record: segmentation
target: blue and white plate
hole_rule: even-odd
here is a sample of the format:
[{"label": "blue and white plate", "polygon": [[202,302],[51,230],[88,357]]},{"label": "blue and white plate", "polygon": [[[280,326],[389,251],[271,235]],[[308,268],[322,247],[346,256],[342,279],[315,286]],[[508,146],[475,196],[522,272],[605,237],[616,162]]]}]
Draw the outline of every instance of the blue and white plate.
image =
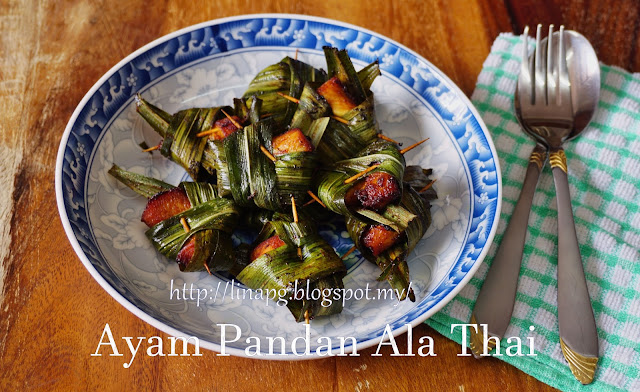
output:
[{"label": "blue and white plate", "polygon": [[[328,353],[326,343],[331,342],[333,355],[339,352],[340,338],[354,338],[357,350],[380,343],[386,329],[397,335],[430,317],[456,295],[472,276],[487,253],[497,226],[501,202],[500,170],[494,145],[479,115],[462,92],[442,72],[414,52],[381,35],[348,24],[307,16],[274,14],[241,16],[203,23],[167,35],[134,52],[111,69],[88,92],[72,115],[61,141],[56,168],[56,191],[60,215],[71,244],[87,269],[111,296],[140,318],[173,336],[197,337],[201,347],[221,351],[221,324],[226,324],[226,339],[232,340],[240,330],[238,340],[224,344],[227,354],[246,356],[247,345],[262,342],[261,354],[268,352],[268,337],[284,337],[287,346],[283,352],[277,343],[271,355],[260,355],[256,358],[289,359],[317,357],[316,349],[321,345],[320,354]],[[139,219],[147,201],[116,182],[106,172],[113,164],[175,184],[187,177],[183,170],[158,154],[141,153],[139,143],[155,144],[159,138],[135,111],[134,95],[140,93],[149,101],[171,113],[188,107],[230,104],[233,98],[240,96],[258,71],[288,55],[326,69],[321,47],[328,45],[347,49],[357,69],[379,58],[382,75],[373,83],[378,121],[383,132],[407,146],[428,136],[430,140],[407,154],[408,163],[434,169],[438,198],[432,206],[433,224],[408,260],[417,302],[378,298],[378,289],[386,289],[388,284],[375,281],[381,270],[354,254],[346,259],[350,271],[343,282],[353,295],[340,315],[313,320],[310,329],[311,356],[298,356],[303,339],[292,346],[293,339],[306,336],[304,323],[294,322],[286,307],[255,297],[225,277],[203,273],[181,273],[176,265],[155,252],[144,234],[146,227]],[[326,224],[321,233],[343,255],[352,245],[341,225]],[[352,352],[352,339],[346,339],[346,352]]]}]

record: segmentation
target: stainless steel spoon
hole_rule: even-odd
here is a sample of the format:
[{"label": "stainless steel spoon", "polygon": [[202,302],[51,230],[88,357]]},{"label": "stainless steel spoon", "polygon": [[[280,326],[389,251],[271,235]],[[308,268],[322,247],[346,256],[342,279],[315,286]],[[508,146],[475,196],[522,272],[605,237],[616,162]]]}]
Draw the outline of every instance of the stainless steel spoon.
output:
[{"label": "stainless steel spoon", "polygon": [[[510,321],[513,309],[528,220],[532,199],[547,152],[546,138],[540,138],[535,134],[538,144],[532,153],[525,177],[521,193],[500,245],[479,295],[473,312],[471,322],[477,324],[487,324],[489,336],[503,337]],[[574,119],[573,126],[564,138],[566,140],[576,136],[586,127],[596,109],[599,95],[599,68],[595,54],[584,37],[574,31],[565,31],[566,54],[569,80],[571,84],[571,111]],[[475,335],[472,328],[472,349],[477,357],[482,353],[482,333]],[[566,274],[559,271],[559,286],[566,288],[565,279]],[[520,116],[520,106],[517,98],[521,94],[516,94],[516,113]],[[568,208],[558,215],[572,214],[570,203]],[[575,237],[572,215],[570,215],[571,221],[570,225]],[[587,292],[586,299],[591,313],[589,298]],[[539,45],[546,46],[547,38]],[[551,48],[557,46],[557,38]],[[534,132],[524,126],[526,132]],[[596,337],[596,358],[597,356],[597,335]],[[578,276],[584,276],[581,270]],[[545,53],[542,47],[539,52]],[[558,310],[562,315],[567,313]],[[566,185],[566,172],[564,182]]]}]

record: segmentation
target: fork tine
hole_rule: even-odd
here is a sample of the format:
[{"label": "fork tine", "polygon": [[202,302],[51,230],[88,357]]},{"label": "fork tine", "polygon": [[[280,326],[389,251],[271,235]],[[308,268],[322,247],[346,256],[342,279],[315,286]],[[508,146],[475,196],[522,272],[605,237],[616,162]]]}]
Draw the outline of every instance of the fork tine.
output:
[{"label": "fork tine", "polygon": [[564,43],[564,27],[562,24],[559,31],[558,56],[558,76],[557,74],[558,82],[558,105],[569,103],[571,99],[570,94],[570,82],[568,74],[567,63],[566,49]]},{"label": "fork tine", "polygon": [[533,100],[534,104],[546,104],[546,70],[545,64],[542,58],[543,54],[541,46],[542,24],[537,24],[535,56],[534,65],[534,81],[535,87]]},{"label": "fork tine", "polygon": [[521,68],[518,81],[519,86],[518,89],[520,101],[521,103],[525,103],[524,98],[528,100],[527,104],[532,104],[533,97],[531,93],[531,70],[528,53],[528,39],[529,27],[530,26],[526,25],[522,34],[522,49]]},{"label": "fork tine", "polygon": [[547,80],[546,78],[547,86],[546,90],[547,92],[547,104],[549,105],[556,104],[557,100],[557,88],[558,84],[557,81],[557,77],[559,73],[553,63],[558,61],[554,57],[553,46],[553,42],[554,34],[553,36],[554,25],[550,23],[547,41],[547,57],[546,61],[547,67]]}]

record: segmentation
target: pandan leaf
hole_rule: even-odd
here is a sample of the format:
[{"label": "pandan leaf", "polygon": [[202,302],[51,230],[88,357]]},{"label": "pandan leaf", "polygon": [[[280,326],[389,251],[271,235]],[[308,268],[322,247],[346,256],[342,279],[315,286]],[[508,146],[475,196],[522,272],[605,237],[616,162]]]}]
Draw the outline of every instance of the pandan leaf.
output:
[{"label": "pandan leaf", "polygon": [[114,164],[108,172],[112,176],[137,193],[147,198],[151,198],[158,193],[174,188],[174,186],[154,178],[127,171]]},{"label": "pandan leaf", "polygon": [[312,122],[321,118],[326,117],[331,113],[331,108],[322,96],[319,95],[313,85],[307,82],[302,90],[297,107],[290,125],[290,128],[299,128],[308,136],[308,130]]},{"label": "pandan leaf", "polygon": [[320,138],[314,137],[310,130],[306,135],[313,139],[317,145],[319,159],[325,166],[330,165],[342,160],[353,158],[360,151],[368,145],[378,140],[379,129],[373,108],[373,99],[371,98],[364,101],[359,105],[342,116],[343,120],[347,122],[347,124],[332,118],[328,123]]},{"label": "pandan leaf", "polygon": [[286,57],[278,63],[268,66],[256,75],[243,95],[243,98],[247,100],[247,105],[250,106],[252,101],[256,98],[263,100],[262,109],[263,113],[271,114],[275,122],[280,126],[285,126],[289,124],[297,107],[296,104],[281,96],[280,94],[284,94],[296,98],[300,97],[303,87],[308,82],[323,82],[326,78],[326,74],[322,71],[318,70],[307,64],[289,57]]},{"label": "pandan leaf", "polygon": [[330,77],[336,76],[345,87],[349,93],[357,102],[361,102],[367,98],[367,95],[350,58],[346,50],[338,50],[337,48],[325,46],[323,48],[328,69],[328,73]]},{"label": "pandan leaf", "polygon": [[135,98],[136,102],[136,110],[145,120],[160,136],[165,137],[172,119],[172,115],[151,104],[145,100],[138,94]]},{"label": "pandan leaf", "polygon": [[369,91],[373,82],[377,77],[381,75],[379,66],[379,62],[376,60],[368,65],[364,68],[357,72],[357,76],[361,83],[364,90]]},{"label": "pandan leaf", "polygon": [[255,206],[277,211],[280,207],[279,199],[276,190],[276,178],[274,165],[265,154],[261,153],[260,146],[270,149],[273,121],[263,121],[254,123],[231,135],[224,140],[225,156],[234,158],[227,160],[228,171],[233,199],[241,206],[248,207]]},{"label": "pandan leaf", "polygon": [[[176,191],[186,197],[182,204],[173,208],[174,211],[184,211],[177,214],[171,212],[165,215],[170,217],[154,225],[147,231],[147,235],[155,246],[166,256],[177,260],[181,270],[186,272],[203,270],[207,268],[211,271],[229,271],[234,265],[235,258],[232,247],[231,230],[237,225],[239,211],[232,200],[218,199],[215,185],[204,183],[182,182],[178,188],[153,178],[126,171],[114,164],[109,173],[139,194],[150,199]],[[186,232],[180,218],[184,218],[188,223],[190,230]],[[172,211],[170,205],[163,210]],[[170,196],[167,202],[172,203]],[[188,244],[191,239],[195,240]]]},{"label": "pandan leaf", "polygon": [[229,197],[231,194],[231,184],[229,176],[229,170],[223,140],[215,140],[209,139],[203,152],[202,161],[202,167],[212,175],[216,176],[217,190],[219,197]]},{"label": "pandan leaf", "polygon": [[[224,199],[214,199],[193,207],[185,212],[181,213],[159,223],[147,230],[146,234],[158,251],[164,255],[171,259],[175,259],[179,251],[191,236],[202,230],[216,230],[231,234],[232,229],[238,223],[240,213],[238,208],[232,200]],[[190,229],[186,231],[181,222],[183,217]]]},{"label": "pandan leaf", "polygon": [[174,115],[167,134],[164,140],[161,152],[166,156],[186,169],[187,171],[194,180],[198,181],[203,153],[207,142],[207,138],[196,136],[201,132],[211,129],[216,121],[224,116],[219,108],[205,108],[203,109],[189,109],[178,112]]},{"label": "pandan leaf", "polygon": [[292,195],[298,202],[302,202],[308,197],[307,192],[311,186],[313,172],[317,165],[317,161],[313,152],[296,152],[279,155],[274,163],[260,150],[261,146],[272,153],[272,139],[274,122],[268,119],[250,125],[226,138],[223,143],[225,156],[235,158],[226,160],[226,168],[217,168],[219,185],[227,182],[225,177],[228,173],[229,187],[234,200],[242,207],[257,207],[277,211],[288,209]]},{"label": "pandan leaf", "polygon": [[412,187],[415,191],[419,192],[419,195],[427,202],[437,198],[437,194],[434,188],[431,187],[424,191],[422,190],[433,181],[428,177],[432,175],[432,169],[424,169],[419,166],[412,165],[414,166],[408,166],[405,170],[404,179],[405,183]]},{"label": "pandan leaf", "polygon": [[192,206],[196,206],[204,203],[218,198],[215,186],[209,183],[193,182],[182,182],[180,185],[186,193]]}]

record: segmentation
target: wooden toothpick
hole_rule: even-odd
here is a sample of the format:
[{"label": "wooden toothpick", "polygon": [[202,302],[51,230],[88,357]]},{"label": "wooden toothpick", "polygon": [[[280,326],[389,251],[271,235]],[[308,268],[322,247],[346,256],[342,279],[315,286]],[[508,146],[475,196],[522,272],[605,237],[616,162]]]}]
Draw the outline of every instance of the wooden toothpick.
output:
[{"label": "wooden toothpick", "polygon": [[398,142],[393,139],[386,136],[382,134],[378,134],[377,137],[384,140],[394,143],[398,145],[402,145],[402,143]]},{"label": "wooden toothpick", "polygon": [[436,181],[436,179],[431,180],[426,186],[419,190],[418,193],[424,192],[425,191],[429,189]]},{"label": "wooden toothpick", "polygon": [[263,146],[261,144],[260,148],[263,153],[273,162],[275,163],[277,159]]},{"label": "wooden toothpick", "polygon": [[280,92],[277,92],[277,94],[288,100],[297,104],[298,102],[299,104],[299,99],[295,98]]},{"label": "wooden toothpick", "polygon": [[326,205],[320,200],[318,196],[317,196],[310,190],[307,191],[307,192],[311,197],[313,200],[307,203],[304,204],[307,205],[314,201],[319,203],[322,207],[326,208]]},{"label": "wooden toothpick", "polygon": [[348,125],[349,123],[349,121],[343,118],[333,115],[330,117],[337,121]]},{"label": "wooden toothpick", "polygon": [[298,215],[296,206],[294,197],[292,196],[291,195],[292,210],[294,221],[294,223],[298,223]]},{"label": "wooden toothpick", "polygon": [[157,145],[152,147],[146,148],[148,149],[143,149],[142,152],[149,152],[160,149],[161,147],[161,145],[159,144]]},{"label": "wooden toothpick", "polygon": [[199,137],[208,136],[214,133],[215,133],[215,129],[213,128],[206,131],[203,131],[196,134],[196,137]]},{"label": "wooden toothpick", "polygon": [[368,173],[378,167],[381,164],[376,164],[372,166],[371,166],[364,170],[349,178],[344,181],[344,184],[347,184],[352,182],[356,180],[360,177]]},{"label": "wooden toothpick", "polygon": [[352,252],[356,250],[356,246],[354,245],[343,255],[341,257],[342,260],[346,259]]},{"label": "wooden toothpick", "polygon": [[403,154],[404,154],[409,151],[423,143],[430,139],[428,138],[425,139],[414,144],[404,149],[400,150],[400,153]]},{"label": "wooden toothpick", "polygon": [[242,125],[241,125],[227,113],[222,109],[221,108],[222,113],[229,119],[236,128],[241,129],[243,128]]},{"label": "wooden toothpick", "polygon": [[190,230],[190,228],[185,218],[183,216],[181,219],[180,217],[180,222],[182,225],[186,233],[188,233]]}]

